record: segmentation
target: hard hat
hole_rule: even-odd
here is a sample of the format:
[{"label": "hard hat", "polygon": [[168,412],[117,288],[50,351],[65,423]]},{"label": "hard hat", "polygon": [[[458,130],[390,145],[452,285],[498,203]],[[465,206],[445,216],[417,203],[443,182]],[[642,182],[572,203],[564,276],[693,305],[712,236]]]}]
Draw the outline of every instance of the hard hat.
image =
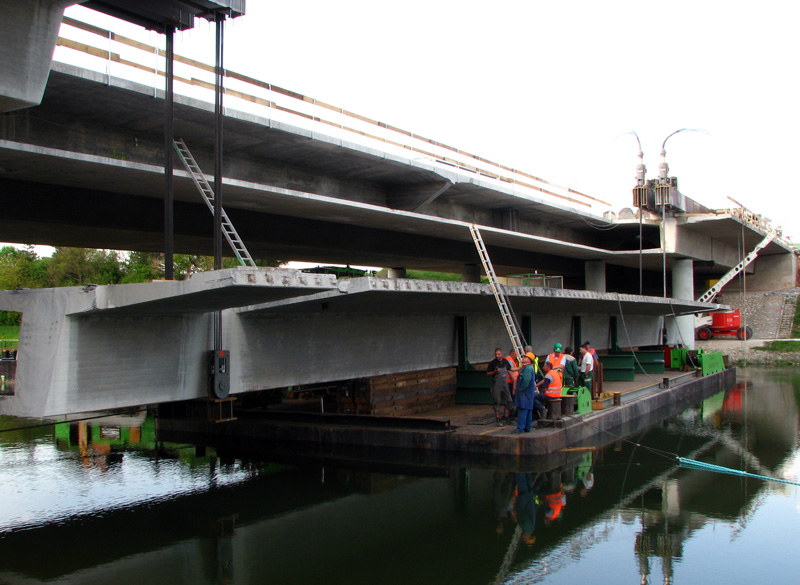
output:
[{"label": "hard hat", "polygon": [[556,343],[553,348],[555,352],[561,352],[562,350],[562,344],[560,343]]},{"label": "hard hat", "polygon": [[532,352],[528,352],[524,355],[527,357],[532,361],[533,361],[536,359],[534,354]]}]

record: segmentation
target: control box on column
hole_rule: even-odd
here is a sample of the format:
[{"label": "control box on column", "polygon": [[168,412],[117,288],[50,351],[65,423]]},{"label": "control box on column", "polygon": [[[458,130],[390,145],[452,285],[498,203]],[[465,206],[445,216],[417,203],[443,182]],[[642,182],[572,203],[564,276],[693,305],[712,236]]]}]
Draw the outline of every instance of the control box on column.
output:
[{"label": "control box on column", "polygon": [[222,399],[227,397],[230,391],[230,354],[228,350],[208,351],[209,379],[209,393],[212,398]]}]

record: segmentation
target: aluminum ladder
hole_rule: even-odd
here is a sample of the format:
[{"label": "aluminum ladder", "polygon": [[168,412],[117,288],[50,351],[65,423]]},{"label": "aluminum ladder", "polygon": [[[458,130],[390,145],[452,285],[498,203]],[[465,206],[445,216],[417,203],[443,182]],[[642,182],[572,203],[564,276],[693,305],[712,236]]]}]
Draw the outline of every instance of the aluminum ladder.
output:
[{"label": "aluminum ladder", "polygon": [[503,287],[498,280],[478,227],[474,224],[469,224],[469,228],[486,274],[499,309],[510,340],[517,353],[519,358],[524,355],[523,342],[522,338],[519,332],[519,327],[515,316],[511,308],[509,300]]},{"label": "aluminum ladder", "polygon": [[779,235],[777,231],[772,231],[738,264],[719,279],[716,283],[697,299],[697,302],[711,302],[722,288],[722,287],[733,279],[751,263],[755,260],[760,250],[767,246],[769,243]]},{"label": "aluminum ladder", "polygon": [[[182,139],[174,140],[174,146],[183,164],[202,196],[213,216],[215,194],[188,148]],[[242,266],[248,265],[255,267],[256,265],[223,208],[221,212],[221,228],[236,257]]]}]

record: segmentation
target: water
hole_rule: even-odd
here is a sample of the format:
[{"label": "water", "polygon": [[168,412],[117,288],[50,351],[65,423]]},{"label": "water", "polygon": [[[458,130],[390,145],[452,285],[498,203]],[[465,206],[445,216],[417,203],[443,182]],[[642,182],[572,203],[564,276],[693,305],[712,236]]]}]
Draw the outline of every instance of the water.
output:
[{"label": "water", "polygon": [[[627,583],[797,583],[800,572],[798,549],[800,498],[798,486],[675,468],[674,454],[756,473],[796,480],[800,477],[798,442],[800,375],[795,369],[740,369],[738,386],[630,438],[613,438],[599,449],[573,452],[569,466],[541,473],[514,473],[494,470],[426,467],[423,457],[413,468],[356,464],[299,464],[298,459],[278,455],[270,461],[253,461],[188,445],[157,444],[151,418],[124,419],[0,432],[0,583],[190,583],[204,584],[295,583],[356,584]],[[0,419],[0,429],[18,428],[33,421]]]}]

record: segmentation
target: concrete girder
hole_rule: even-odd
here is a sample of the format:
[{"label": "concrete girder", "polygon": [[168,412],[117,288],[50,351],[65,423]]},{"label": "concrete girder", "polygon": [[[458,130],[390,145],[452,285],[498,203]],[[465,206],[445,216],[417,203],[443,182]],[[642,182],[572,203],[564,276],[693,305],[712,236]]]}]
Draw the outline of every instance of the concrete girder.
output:
[{"label": "concrete girder", "polygon": [[22,2],[18,0],[0,0],[0,14],[4,15],[0,21],[0,108],[0,112],[6,112],[32,106],[40,103],[48,80],[52,57],[65,7],[75,2],[67,0],[36,0]]},{"label": "concrete girder", "polygon": [[[228,306],[241,308],[223,310],[223,347],[231,351],[232,393],[454,365],[458,357],[453,332],[457,315],[470,319],[469,359],[476,362],[486,360],[498,343],[507,345],[507,336],[488,285],[364,277],[333,283],[332,277],[291,271],[242,268],[204,273],[184,282],[10,291],[0,293],[0,309],[23,312],[15,396],[0,397],[0,413],[18,416],[48,416],[197,398],[207,395],[205,355],[211,344],[212,314],[202,312]],[[661,315],[719,308],[714,304],[584,291],[508,287],[509,296],[518,315],[531,314],[537,324],[532,343],[537,350],[567,339],[574,314],[585,316],[584,335],[601,348],[608,337],[609,316],[622,315],[625,329],[620,338],[627,345],[652,345]],[[287,367],[300,357],[315,368]],[[240,306],[258,297],[271,302]],[[370,354],[370,360],[352,359]]]}]

